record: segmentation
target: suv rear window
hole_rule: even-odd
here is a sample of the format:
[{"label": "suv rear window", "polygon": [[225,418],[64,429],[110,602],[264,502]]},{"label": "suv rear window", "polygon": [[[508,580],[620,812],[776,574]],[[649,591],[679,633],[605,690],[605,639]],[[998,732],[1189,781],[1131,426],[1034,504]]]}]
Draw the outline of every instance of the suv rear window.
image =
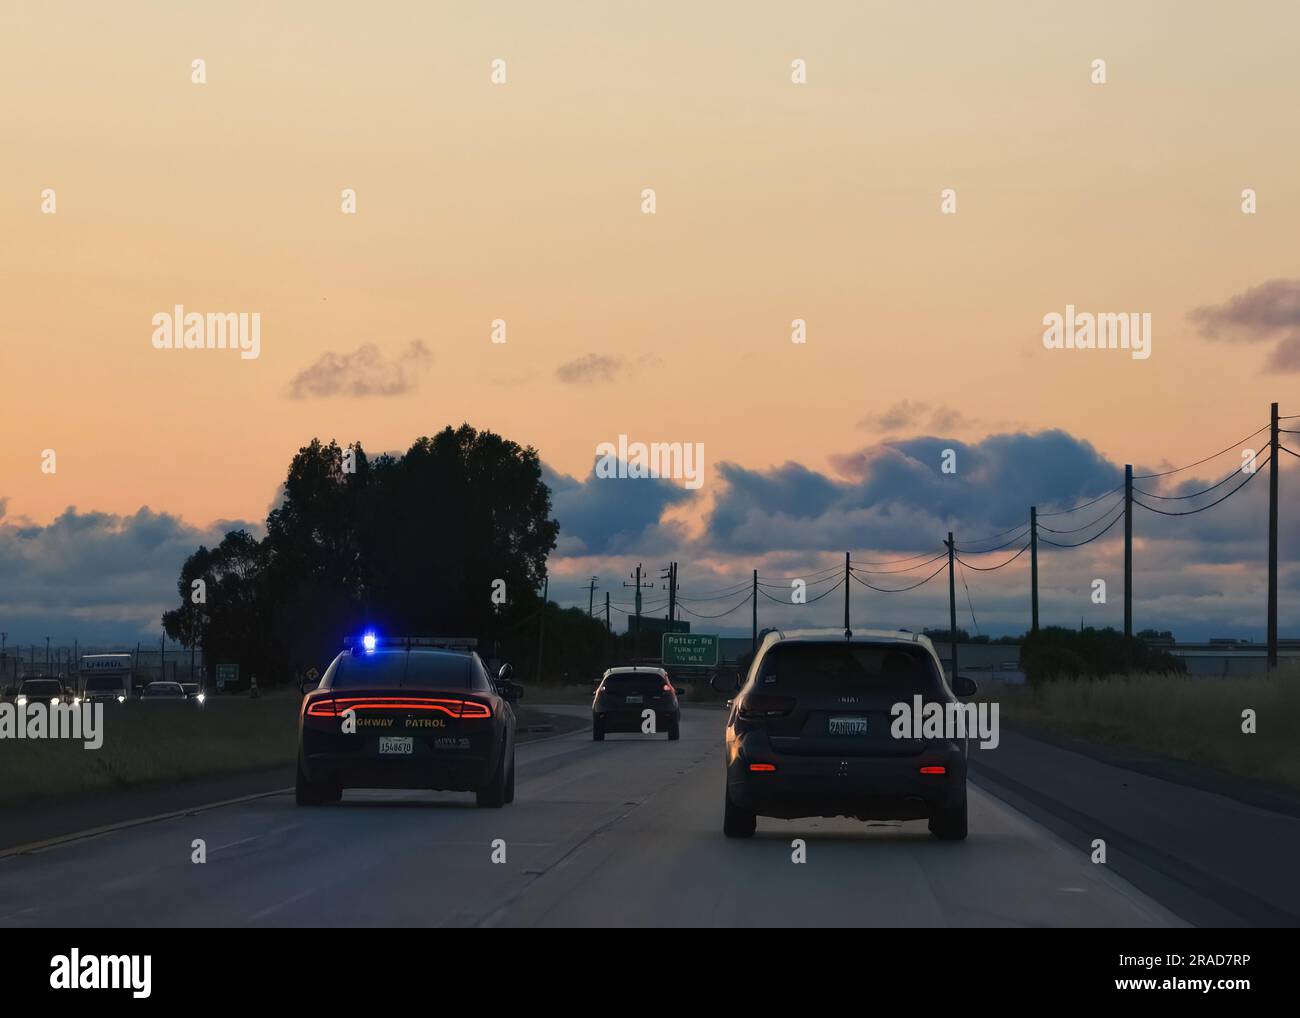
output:
[{"label": "suv rear window", "polygon": [[25,680],[20,687],[20,692],[25,695],[39,697],[50,697],[62,695],[63,690],[59,680]]},{"label": "suv rear window", "polygon": [[943,687],[930,656],[922,648],[903,645],[846,643],[784,643],[776,645],[764,656],[756,683],[756,690],[791,692],[846,689],[895,693],[940,695]]},{"label": "suv rear window", "polygon": [[472,657],[467,654],[433,651],[408,651],[404,649],[385,650],[380,649],[370,653],[340,655],[329,668],[322,682],[322,687],[343,689],[388,687],[467,690],[472,688]]}]

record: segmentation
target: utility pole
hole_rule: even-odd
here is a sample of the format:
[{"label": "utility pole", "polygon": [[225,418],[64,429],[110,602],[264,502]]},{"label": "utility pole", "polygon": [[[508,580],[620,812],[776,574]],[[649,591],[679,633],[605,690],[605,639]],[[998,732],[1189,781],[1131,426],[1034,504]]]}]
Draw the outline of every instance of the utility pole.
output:
[{"label": "utility pole", "polygon": [[537,658],[534,675],[534,681],[541,681],[542,657],[544,646],[544,636],[546,611],[549,593],[549,576],[545,576],[538,636]]},{"label": "utility pole", "polygon": [[1124,634],[1126,638],[1132,637],[1132,526],[1133,504],[1133,469],[1131,463],[1125,466],[1125,540],[1124,563]]},{"label": "utility pole", "polygon": [[844,597],[844,634],[846,639],[849,639],[852,635],[850,624],[850,574],[851,570],[850,557],[850,552],[845,552]]},{"label": "utility pole", "polygon": [[753,572],[751,597],[752,601],[752,631],[751,654],[756,654],[757,648],[758,626],[757,616],[758,594],[758,573],[755,568]]},{"label": "utility pole", "polygon": [[51,674],[50,661],[50,637],[46,636],[45,667],[45,674],[47,675]]},{"label": "utility pole", "polygon": [[1278,571],[1278,539],[1279,417],[1279,405],[1275,402],[1271,404],[1269,512],[1268,570],[1267,609],[1267,670],[1274,671],[1278,664],[1278,642],[1277,619],[1278,595],[1277,591]]},{"label": "utility pole", "polygon": [[668,611],[667,618],[669,623],[668,631],[672,631],[672,624],[675,620],[677,584],[677,562],[670,562],[666,569],[661,570],[661,579],[667,580],[667,589],[669,594]]},{"label": "utility pole", "polygon": [[946,543],[948,550],[949,591],[950,595],[950,645],[952,680],[955,685],[958,673],[958,644],[956,620],[955,593],[955,576],[954,569],[955,547],[953,532],[949,531]]},{"label": "utility pole", "polygon": [[1038,547],[1036,506],[1031,506],[1030,510],[1031,560],[1031,632],[1037,632],[1039,628],[1038,570]]},{"label": "utility pole", "polygon": [[589,593],[589,618],[593,616],[594,591],[598,577],[594,575],[590,578]]},{"label": "utility pole", "polygon": [[610,612],[610,594],[607,590],[605,594],[605,615],[606,627],[605,650],[606,665],[607,669],[613,666],[612,655],[611,619]]},{"label": "utility pole", "polygon": [[[634,572],[635,580],[633,585],[635,589],[633,624],[633,664],[635,664],[639,655],[639,641],[642,601],[641,593],[643,586],[641,578],[642,574],[642,564],[638,563]],[[645,583],[645,587],[653,587],[653,583]],[[623,587],[630,586],[625,581]]]},{"label": "utility pole", "polygon": [[607,635],[611,632],[610,603],[610,596],[609,592],[606,592],[605,597],[605,616]]}]

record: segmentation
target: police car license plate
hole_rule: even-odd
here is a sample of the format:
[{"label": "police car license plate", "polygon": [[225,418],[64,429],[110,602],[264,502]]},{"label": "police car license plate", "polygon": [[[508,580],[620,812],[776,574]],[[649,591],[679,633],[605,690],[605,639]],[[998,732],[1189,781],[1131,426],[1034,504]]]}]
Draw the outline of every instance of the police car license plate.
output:
[{"label": "police car license plate", "polygon": [[413,737],[380,737],[379,742],[379,755],[411,755],[413,751]]},{"label": "police car license plate", "polygon": [[627,695],[625,698],[625,703],[630,704],[641,704],[643,701],[643,695]]}]

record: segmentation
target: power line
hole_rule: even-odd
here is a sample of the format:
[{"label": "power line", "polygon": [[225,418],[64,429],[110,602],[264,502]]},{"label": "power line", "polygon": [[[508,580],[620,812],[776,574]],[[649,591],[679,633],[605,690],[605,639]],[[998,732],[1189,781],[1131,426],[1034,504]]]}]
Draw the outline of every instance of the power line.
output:
[{"label": "power line", "polygon": [[1013,556],[996,566],[990,567],[982,567],[967,563],[958,556],[956,556],[956,560],[966,566],[978,571],[995,571],[1004,567],[1013,562],[1029,549],[1030,544],[1026,542]]},{"label": "power line", "polygon": [[[844,582],[842,574],[836,584],[814,597],[798,604],[811,604],[822,599],[839,588]],[[760,590],[761,594],[770,600],[780,604],[791,605],[797,603],[781,598],[775,597],[764,590]]]},{"label": "power line", "polygon": [[909,591],[917,588],[928,582],[945,569],[947,565],[941,565],[939,568],[923,579],[915,583],[903,588],[880,588],[865,580],[861,579],[855,574],[851,574],[853,579],[860,584],[878,592],[885,593],[897,593]]},{"label": "power line", "polygon": [[695,612],[683,605],[682,610],[697,618],[706,619],[714,619],[723,617],[732,613],[742,607],[750,601],[753,595],[751,591],[739,602],[731,608],[726,611],[716,614],[703,614]]},{"label": "power line", "polygon": [[1278,448],[1300,459],[1300,453],[1298,453],[1285,446],[1279,444]]},{"label": "power line", "polygon": [[1231,480],[1242,471],[1239,466],[1221,480],[1210,486],[1199,491],[1183,495],[1165,496],[1149,492],[1134,486],[1134,491],[1148,497],[1168,501],[1189,499],[1198,497],[1216,489]]},{"label": "power line", "polygon": [[[1182,516],[1191,515],[1205,511],[1216,506],[1238,492],[1258,474],[1258,469],[1246,475],[1245,479],[1228,493],[1202,507],[1193,510],[1178,512],[1170,512],[1147,505],[1138,499],[1134,498],[1134,503],[1149,511],[1168,516]],[[1264,466],[1271,460],[1271,456],[1265,458],[1259,466]]]},{"label": "power line", "polygon": [[1124,518],[1124,513],[1121,506],[1121,510],[1115,515],[1107,526],[1093,536],[1085,540],[1074,543],[1061,543],[1053,541],[1045,537],[1040,537],[1039,540],[1049,545],[1059,548],[1067,549],[1081,547],[1097,540],[1110,530],[1120,519]]},{"label": "power line", "polygon": [[1257,435],[1270,428],[1271,423],[1260,428],[1238,441],[1233,443],[1216,453],[1188,465],[1157,473],[1134,475],[1134,479],[1145,479],[1166,476],[1186,470],[1200,465],[1237,448]]},{"label": "power line", "polygon": [[946,551],[937,554],[925,561],[900,569],[885,570],[863,569],[856,563],[851,563],[850,572],[860,572],[871,575],[888,575],[908,572],[922,568],[946,556]]},{"label": "power line", "polygon": [[[1024,524],[1017,528],[1013,528],[1016,532],[1016,534],[1001,544],[987,548],[979,549],[961,547],[957,550],[965,551],[972,554],[983,554],[1001,550],[1014,544],[1028,532],[1029,528],[1029,524]],[[1007,531],[1003,533],[1011,533],[1011,531]]]},{"label": "power line", "polygon": [[977,635],[979,634],[978,624],[975,615],[968,585],[964,575],[964,571],[959,562],[959,571],[968,601],[968,605],[972,618],[972,623]]},{"label": "power line", "polygon": [[1051,528],[1040,524],[1037,529],[1060,535],[1075,533],[1090,529],[1117,509],[1122,513],[1123,509],[1123,498],[1121,497],[1116,503],[1105,510],[1101,515],[1078,527],[1061,529]]},{"label": "power line", "polygon": [[1076,512],[1089,507],[1115,493],[1123,490],[1124,486],[1121,482],[1121,484],[1105,492],[1093,499],[1089,501],[1065,510],[1045,512],[1039,511],[1038,517],[1066,515]]}]

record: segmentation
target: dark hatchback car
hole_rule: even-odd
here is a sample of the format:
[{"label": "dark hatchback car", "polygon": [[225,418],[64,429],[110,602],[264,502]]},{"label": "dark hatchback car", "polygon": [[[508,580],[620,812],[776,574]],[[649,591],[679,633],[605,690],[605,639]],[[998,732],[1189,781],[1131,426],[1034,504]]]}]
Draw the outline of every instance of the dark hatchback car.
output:
[{"label": "dark hatchback car", "polygon": [[[730,705],[725,742],[726,775],[724,833],[730,837],[752,837],[758,816],[790,819],[813,816],[847,816],[867,820],[928,820],[931,833],[944,840],[963,840],[967,834],[967,739],[894,738],[892,707],[899,703],[957,703],[929,639],[914,634],[873,631],[846,638],[842,631],[771,632],[764,641],[744,683]],[[974,682],[961,678],[958,689],[965,697],[975,693]]]},{"label": "dark hatchback car", "polygon": [[673,686],[667,672],[662,669],[647,667],[625,667],[611,669],[605,672],[596,689],[592,705],[592,735],[594,741],[602,741],[607,732],[642,732],[644,728],[645,710],[654,711],[655,733],[666,731],[669,740],[678,740],[680,736],[680,708],[678,697],[684,690]]},{"label": "dark hatchback car", "polygon": [[338,801],[346,788],[384,788],[474,791],[479,806],[499,807],[514,800],[514,759],[516,718],[511,704],[523,691],[508,679],[510,665],[505,665],[494,682],[476,652],[419,645],[416,641],[367,643],[339,653],[322,677],[318,686],[305,694],[300,714],[296,801],[304,806]]}]

